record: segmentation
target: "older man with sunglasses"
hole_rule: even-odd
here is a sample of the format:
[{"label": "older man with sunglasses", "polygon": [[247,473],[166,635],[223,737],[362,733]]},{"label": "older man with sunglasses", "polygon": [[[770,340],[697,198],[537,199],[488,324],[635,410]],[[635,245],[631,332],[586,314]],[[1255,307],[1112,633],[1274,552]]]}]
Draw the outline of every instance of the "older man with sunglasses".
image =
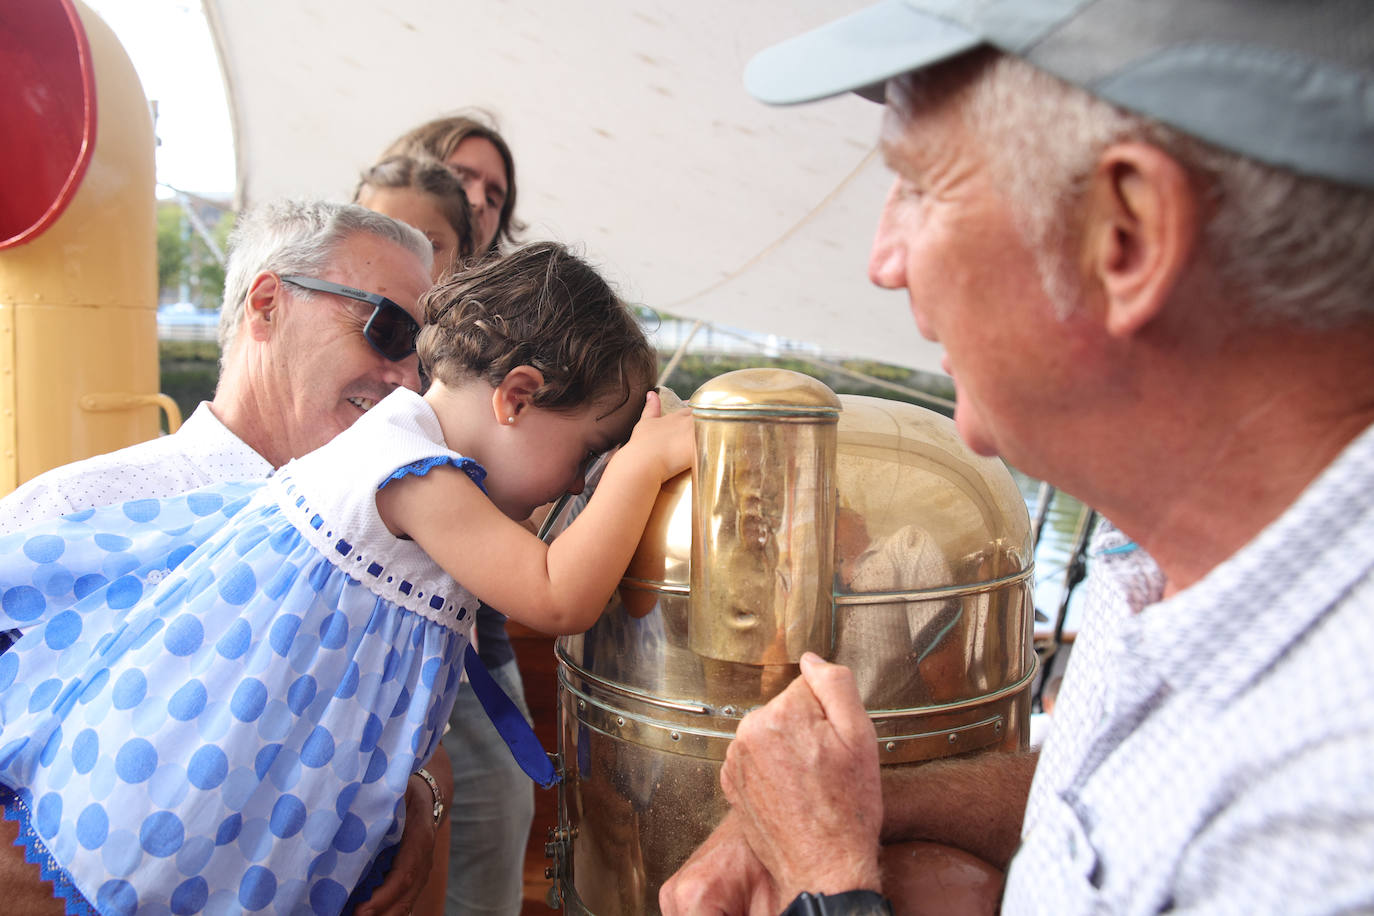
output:
[{"label": "older man with sunglasses", "polygon": [[315,449],[352,424],[368,408],[399,386],[419,389],[418,368],[413,345],[418,326],[417,298],[429,287],[430,244],[415,230],[361,207],[318,202],[269,205],[244,215],[232,239],[219,334],[221,348],[220,377],[212,402],[203,402],[176,434],[54,469],[28,482],[0,501],[0,534],[61,514],[129,499],[172,495],[219,481],[262,477],[290,459]]},{"label": "older man with sunglasses", "polygon": [[[397,387],[420,388],[414,345],[420,318],[418,299],[430,286],[431,245],[421,232],[359,206],[317,202],[292,202],[264,206],[243,216],[232,238],[219,336],[222,352],[219,381],[212,401],[203,402],[177,433],[60,467],[31,480],[0,501],[0,535],[63,514],[131,499],[171,496],[212,483],[265,477],[275,468],[326,443]],[[442,802],[437,785],[451,786],[446,756],[431,763],[438,779],[417,773],[406,800],[411,817],[390,877],[359,912],[405,913],[413,906],[429,867],[438,819],[427,816]],[[0,884],[18,895],[31,885],[41,898],[36,868],[0,858]]]}]

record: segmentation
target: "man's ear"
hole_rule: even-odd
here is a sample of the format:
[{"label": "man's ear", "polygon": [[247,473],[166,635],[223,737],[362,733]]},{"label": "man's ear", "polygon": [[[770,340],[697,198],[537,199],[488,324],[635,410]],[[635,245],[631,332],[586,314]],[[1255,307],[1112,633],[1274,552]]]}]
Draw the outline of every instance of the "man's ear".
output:
[{"label": "man's ear", "polygon": [[1100,157],[1089,188],[1089,223],[1085,230],[1087,269],[1103,291],[1106,307],[1104,322],[1109,335],[1124,337],[1136,333],[1158,317],[1168,303],[1194,251],[1199,230],[1199,203],[1185,170],[1175,159],[1154,146],[1134,142],[1111,145]]},{"label": "man's ear", "polygon": [[533,405],[534,394],[544,385],[544,376],[539,370],[527,365],[523,365],[510,370],[500,384],[494,389],[492,397],[492,407],[497,423],[504,425],[512,425],[518,422],[522,412]]},{"label": "man's ear", "polygon": [[244,319],[247,323],[247,327],[250,338],[256,341],[267,341],[272,333],[272,322],[278,317],[283,295],[282,283],[276,274],[265,271],[254,277],[246,299]]}]

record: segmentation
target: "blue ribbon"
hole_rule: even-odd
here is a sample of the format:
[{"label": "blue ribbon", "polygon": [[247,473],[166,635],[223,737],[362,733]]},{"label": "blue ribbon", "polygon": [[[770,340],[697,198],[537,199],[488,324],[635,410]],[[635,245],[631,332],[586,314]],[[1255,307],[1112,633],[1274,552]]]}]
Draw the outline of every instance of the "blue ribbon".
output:
[{"label": "blue ribbon", "polygon": [[488,717],[509,748],[514,758],[524,772],[541,787],[549,788],[558,783],[560,778],[538,738],[520,710],[495,681],[470,643],[465,649],[464,666],[470,684]]}]

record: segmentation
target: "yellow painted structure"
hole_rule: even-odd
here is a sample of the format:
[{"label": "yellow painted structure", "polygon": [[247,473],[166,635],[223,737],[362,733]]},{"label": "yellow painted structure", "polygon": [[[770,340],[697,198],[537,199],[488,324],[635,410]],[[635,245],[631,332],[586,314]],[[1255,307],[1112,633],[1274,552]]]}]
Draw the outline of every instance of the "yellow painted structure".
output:
[{"label": "yellow painted structure", "polygon": [[[78,0],[21,0],[2,16],[15,44],[58,46],[58,52],[77,56],[67,64],[81,66],[78,104],[68,106],[73,124],[51,125],[53,132],[67,131],[71,149],[80,149],[53,202],[27,226],[8,225],[0,234],[0,494],[54,466],[143,441],[158,434],[159,404],[175,405],[159,393],[156,321],[157,293],[153,126],[147,102],[131,61],[109,27]],[[12,94],[6,110],[32,111],[29,99],[45,96],[42,82],[50,68],[39,61],[0,87],[0,94]],[[36,114],[34,136],[8,135],[5,142],[42,153],[48,130]],[[14,173],[17,154],[11,154],[5,182],[24,182],[30,176]],[[23,27],[43,30],[40,36],[15,35]],[[180,416],[168,414],[173,430]]]}]

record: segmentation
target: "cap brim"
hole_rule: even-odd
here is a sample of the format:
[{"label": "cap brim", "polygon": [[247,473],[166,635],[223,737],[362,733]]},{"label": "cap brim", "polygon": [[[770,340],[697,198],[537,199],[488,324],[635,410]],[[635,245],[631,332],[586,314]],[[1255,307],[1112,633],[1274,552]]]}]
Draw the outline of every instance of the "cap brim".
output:
[{"label": "cap brim", "polygon": [[745,89],[762,102],[781,105],[812,101],[854,90],[870,99],[881,100],[885,80],[957,56],[982,44],[985,40],[957,24],[914,9],[900,0],[885,1],[760,52],[747,65],[744,76]]}]

